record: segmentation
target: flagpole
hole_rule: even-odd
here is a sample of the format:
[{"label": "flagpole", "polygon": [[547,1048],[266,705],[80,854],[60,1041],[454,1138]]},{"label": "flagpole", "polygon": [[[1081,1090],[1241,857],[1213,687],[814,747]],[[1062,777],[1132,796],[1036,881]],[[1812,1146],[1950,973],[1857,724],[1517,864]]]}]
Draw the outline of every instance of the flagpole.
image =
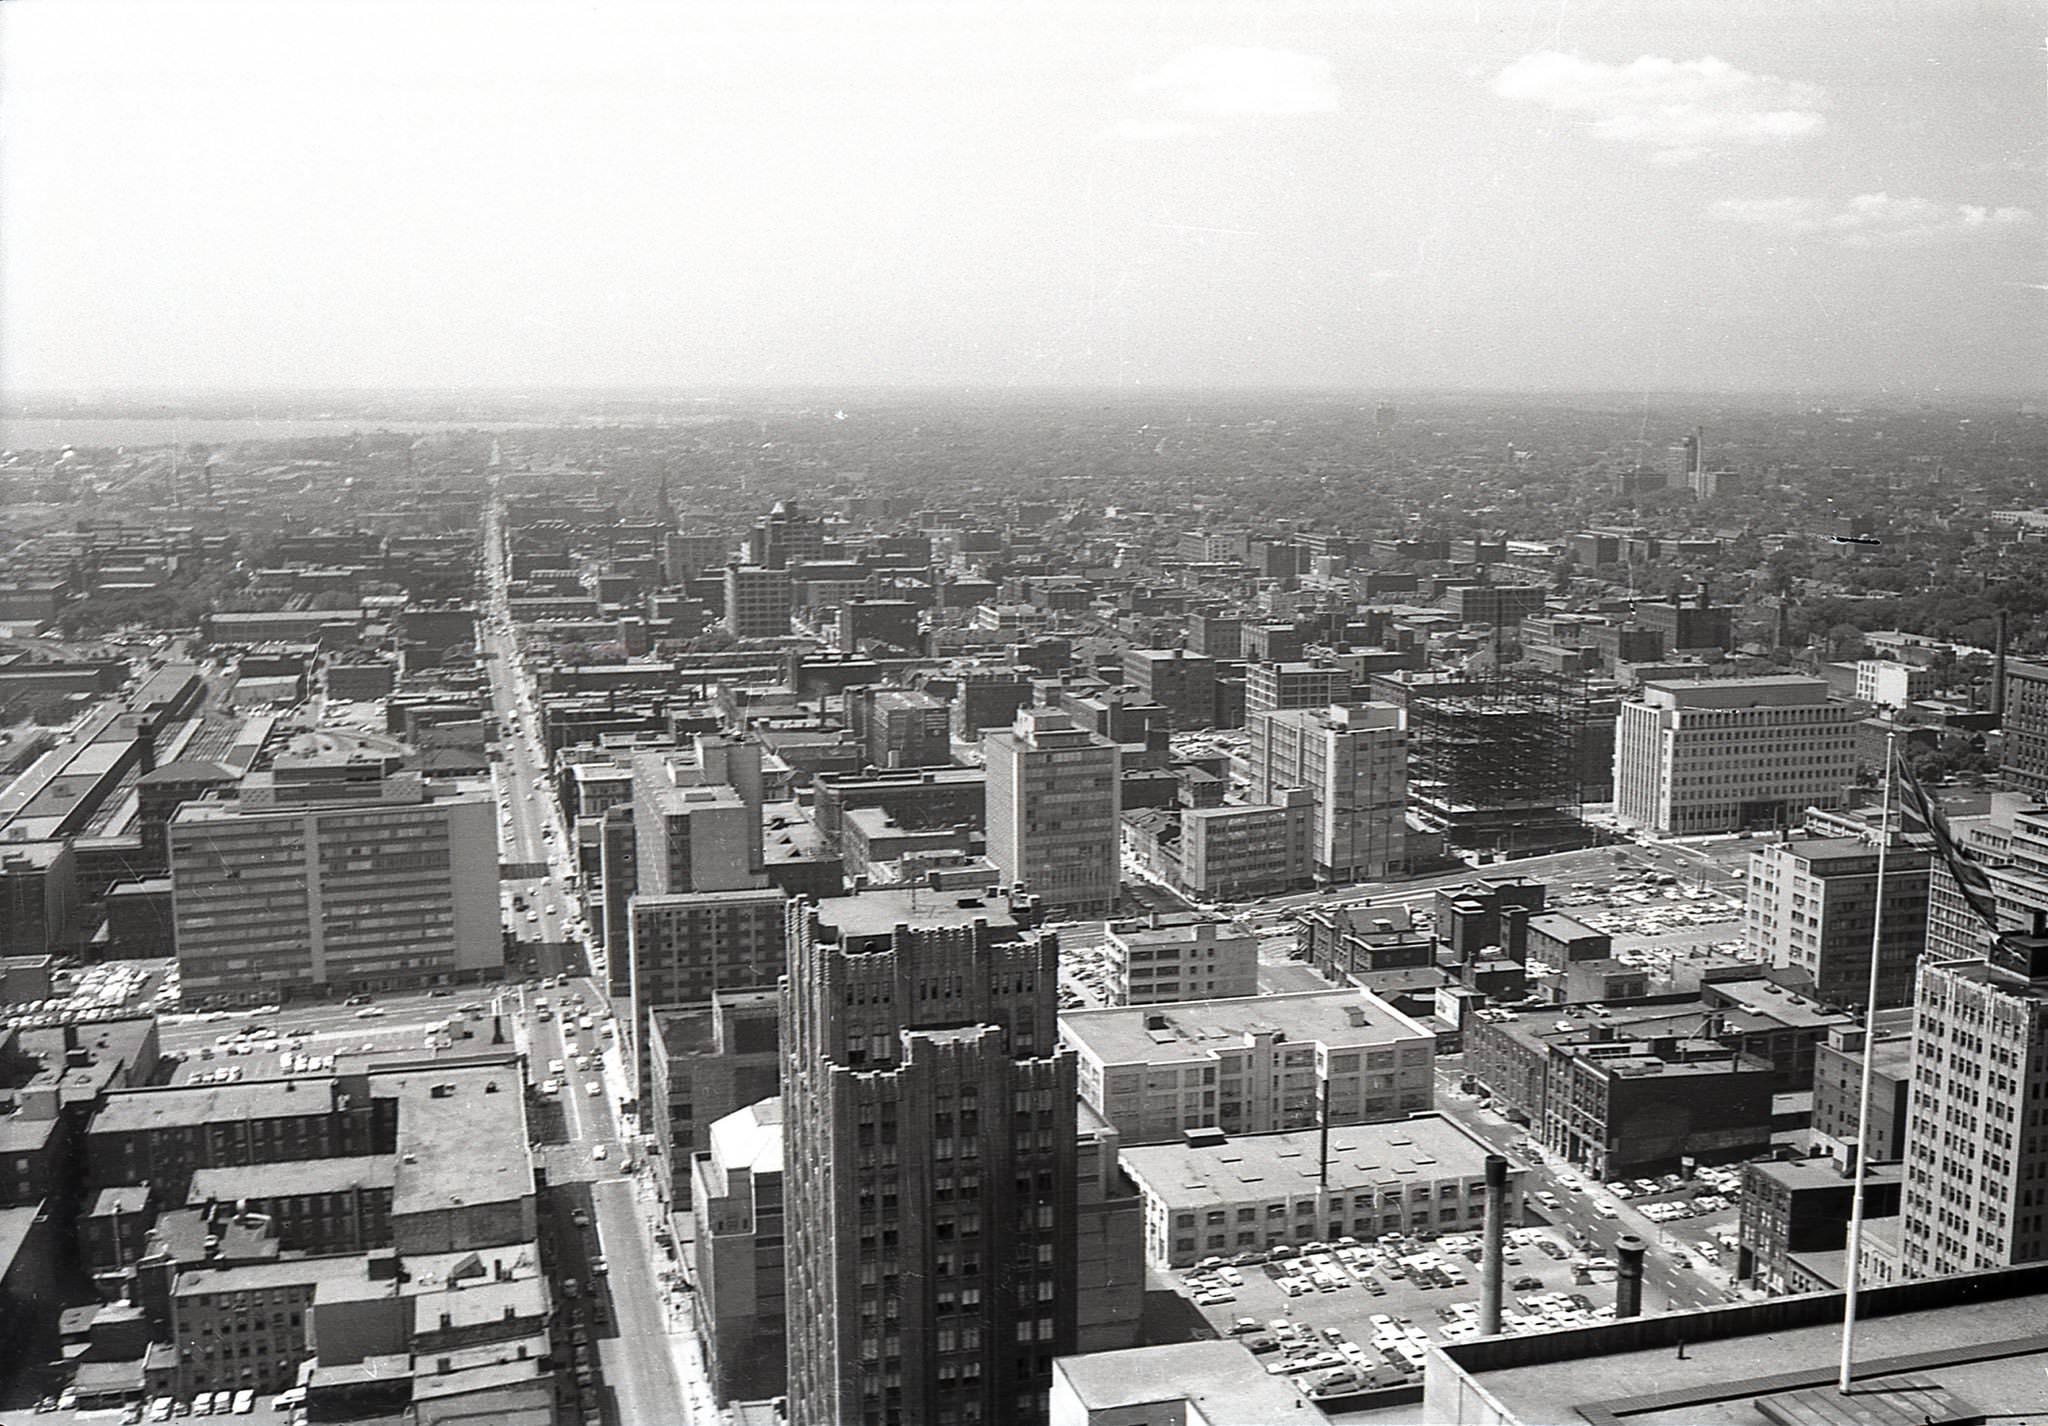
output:
[{"label": "flagpole", "polygon": [[1846,1395],[1852,1390],[1854,1334],[1861,1276],[1861,1245],[1869,1157],[1871,1108],[1876,1042],[1875,1025],[1878,1003],[1887,854],[1892,835],[1890,820],[1893,787],[1897,779],[1896,732],[1887,734],[1885,769],[1864,1029],[1863,1053],[1852,1207],[1847,1238],[1847,1278],[1838,1383],[1839,1392]]}]

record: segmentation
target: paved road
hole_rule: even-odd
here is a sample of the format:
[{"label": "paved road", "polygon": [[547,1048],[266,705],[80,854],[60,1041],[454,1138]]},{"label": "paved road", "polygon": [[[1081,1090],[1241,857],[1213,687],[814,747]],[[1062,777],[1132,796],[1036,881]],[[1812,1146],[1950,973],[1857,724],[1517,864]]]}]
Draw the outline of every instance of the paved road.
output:
[{"label": "paved road", "polygon": [[[550,1077],[550,1061],[563,1061],[562,1088],[538,1101],[536,1128],[548,1180],[548,1216],[555,1246],[557,1282],[578,1281],[578,1296],[561,1304],[572,1342],[581,1336],[595,1356],[594,1390],[605,1420],[615,1426],[669,1426],[717,1419],[700,1374],[688,1370],[690,1341],[658,1281],[651,1172],[636,1152],[631,1122],[619,1112],[627,1081],[614,1036],[604,1033],[610,1003],[600,979],[605,969],[600,955],[589,965],[571,932],[580,911],[571,889],[575,870],[546,773],[547,764],[508,615],[503,511],[494,501],[485,536],[490,592],[486,631],[493,705],[502,725],[504,758],[496,767],[505,862],[550,865],[550,875],[505,882],[506,900],[519,893],[540,919],[530,922],[522,909],[511,923],[544,975],[566,969],[575,977],[556,989],[509,988],[516,1030],[536,1085]],[[573,1064],[579,1051],[589,1057],[585,1070]],[[559,964],[560,952],[570,951],[571,965]],[[540,1019],[541,1000],[547,1000],[549,1019]],[[592,1017],[592,1029],[580,1028],[584,1013]]]},{"label": "paved road", "polygon": [[524,900],[525,908],[507,912],[522,953],[536,973],[580,972],[588,968],[574,929],[581,911],[570,889],[576,871],[548,777],[548,763],[533,702],[533,690],[520,662],[517,641],[510,623],[502,511],[494,502],[486,526],[485,559],[489,574],[484,643],[493,709],[501,728],[500,746],[505,756],[492,770],[500,801],[501,861],[520,866],[550,865],[550,875],[506,881],[502,887],[508,906],[514,896]]},{"label": "paved road", "polygon": [[[1669,1251],[1684,1235],[1645,1219],[1626,1201],[1618,1199],[1598,1185],[1588,1182],[1576,1193],[1557,1178],[1558,1162],[1516,1146],[1527,1138],[1527,1130],[1491,1111],[1480,1109],[1473,1098],[1456,1091],[1463,1065],[1456,1060],[1439,1064],[1436,1107],[1490,1144],[1527,1166],[1525,1194],[1531,1201],[1539,1188],[1556,1194],[1559,1211],[1543,1215],[1566,1231],[1576,1230],[1597,1254],[1612,1255],[1613,1240],[1622,1232],[1633,1232],[1646,1241],[1644,1311],[1650,1313],[1724,1304],[1730,1300],[1726,1277],[1713,1269],[1676,1267]],[[1616,1211],[1613,1218],[1602,1217],[1594,1205],[1603,1203]],[[1706,1236],[1702,1227],[1691,1230],[1695,1240]]]}]

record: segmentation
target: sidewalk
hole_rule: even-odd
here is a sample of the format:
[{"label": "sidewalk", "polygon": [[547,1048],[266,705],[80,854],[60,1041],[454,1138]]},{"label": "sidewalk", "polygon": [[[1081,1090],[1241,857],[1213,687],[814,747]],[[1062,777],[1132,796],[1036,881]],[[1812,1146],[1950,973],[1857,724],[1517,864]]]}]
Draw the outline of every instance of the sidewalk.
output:
[{"label": "sidewalk", "polygon": [[673,1279],[663,1281],[670,1260],[654,1241],[655,1229],[667,1226],[665,1211],[656,1191],[652,1169],[640,1158],[633,1176],[636,1214],[642,1247],[653,1265],[666,1327],[668,1345],[678,1380],[682,1385],[692,1426],[714,1426],[724,1420],[710,1382],[700,1341],[694,1329],[692,1293],[677,1289],[682,1277],[679,1266]]}]

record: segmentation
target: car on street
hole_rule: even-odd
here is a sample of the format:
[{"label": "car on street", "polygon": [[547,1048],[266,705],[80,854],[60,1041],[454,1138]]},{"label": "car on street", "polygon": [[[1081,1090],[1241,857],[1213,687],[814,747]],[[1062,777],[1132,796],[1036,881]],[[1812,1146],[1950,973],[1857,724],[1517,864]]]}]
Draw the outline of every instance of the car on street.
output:
[{"label": "car on street", "polygon": [[608,1157],[608,1149],[606,1144],[598,1143],[592,1147],[591,1158],[595,1161],[605,1161]]},{"label": "car on street", "polygon": [[381,1018],[385,1013],[381,1007],[373,1006],[366,1006],[356,1012],[355,1018],[362,1019]]},{"label": "car on street", "polygon": [[602,1086],[600,1082],[594,1080],[587,1083],[586,1088],[586,1094],[591,1097],[599,1097],[602,1093]]}]

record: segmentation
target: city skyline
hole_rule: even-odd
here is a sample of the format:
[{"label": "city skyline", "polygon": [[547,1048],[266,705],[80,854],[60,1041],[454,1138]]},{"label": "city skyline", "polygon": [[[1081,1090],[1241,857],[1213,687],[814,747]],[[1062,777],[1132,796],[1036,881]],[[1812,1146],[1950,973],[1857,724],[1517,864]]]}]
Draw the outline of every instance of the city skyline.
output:
[{"label": "city skyline", "polygon": [[1868,392],[1920,398],[2032,392],[2042,366],[2042,103],[2035,7],[1705,6],[1381,5],[1011,6],[991,15],[885,3],[847,15],[810,6],[141,5],[25,1],[0,10],[0,192],[8,217],[0,282],[0,391],[188,387],[899,386]]}]

